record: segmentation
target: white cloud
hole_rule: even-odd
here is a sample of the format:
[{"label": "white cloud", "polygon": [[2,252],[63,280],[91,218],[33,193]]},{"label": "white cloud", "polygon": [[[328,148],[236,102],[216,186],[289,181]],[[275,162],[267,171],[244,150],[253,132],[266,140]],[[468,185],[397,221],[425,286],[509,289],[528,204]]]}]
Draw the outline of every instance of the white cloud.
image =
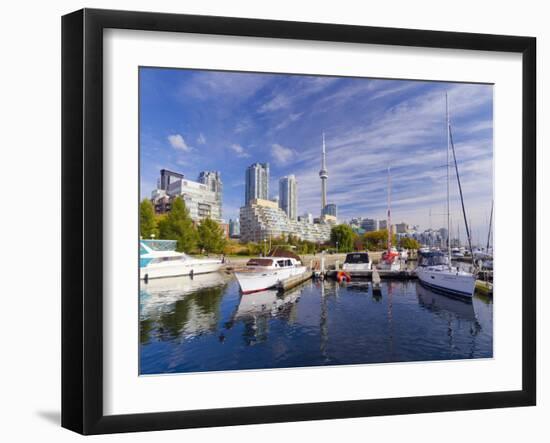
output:
[{"label": "white cloud", "polygon": [[281,109],[288,107],[291,103],[291,99],[285,95],[281,94],[275,96],[267,102],[262,105],[258,110],[259,113],[263,113],[275,111]]},{"label": "white cloud", "polygon": [[[344,218],[360,215],[383,218],[386,207],[386,169],[389,164],[392,168],[392,180],[394,184],[392,196],[394,218],[428,227],[429,221],[429,208],[435,213],[443,213],[446,176],[444,165],[446,160],[446,139],[444,127],[445,108],[443,91],[439,90],[411,98],[377,115],[376,119],[350,127],[337,120],[329,132],[333,135],[327,138],[328,186],[329,201],[338,204],[340,215]],[[489,106],[492,98],[491,89],[467,85],[449,85],[448,90],[451,99],[455,145],[468,216],[483,231],[492,196],[492,139],[490,131],[472,138],[471,134],[491,128],[491,121],[480,121],[476,116],[480,108]],[[300,211],[318,212],[320,197],[320,181],[317,173],[320,163],[321,143],[312,141],[311,146],[300,151],[293,166],[293,171],[300,179],[299,195]],[[451,197],[457,222],[461,220],[460,205],[457,199],[456,181],[453,176]],[[435,226],[445,222],[434,215],[432,222]],[[387,94],[398,92],[386,87]]]},{"label": "white cloud", "polygon": [[276,164],[282,165],[286,164],[295,157],[295,152],[292,148],[285,147],[279,144],[273,144],[272,147],[271,154]]},{"label": "white cloud", "polygon": [[298,112],[300,113],[292,113],[274,128],[274,131],[280,130],[286,128],[286,127],[300,119],[303,114],[303,112]]},{"label": "white cloud", "polygon": [[236,157],[245,158],[250,157],[250,154],[247,152],[246,151],[244,147],[239,144],[232,144],[231,146],[230,144],[230,149],[238,156]]},{"label": "white cloud", "polygon": [[251,123],[250,119],[246,119],[239,121],[236,125],[234,131],[236,133],[240,133],[246,131],[252,127],[252,123]]},{"label": "white cloud", "polygon": [[232,100],[242,101],[253,95],[263,87],[270,79],[269,75],[260,76],[255,74],[224,72],[197,72],[191,79],[187,79],[182,85],[180,92],[185,96],[190,96],[202,100],[218,100],[221,98],[228,98]]},{"label": "white cloud", "polygon": [[204,144],[206,143],[206,139],[204,135],[202,134],[204,133],[200,133],[198,138],[197,139],[197,143],[200,144]]},{"label": "white cloud", "polygon": [[192,149],[186,142],[182,135],[180,134],[172,134],[167,137],[168,140],[170,144],[174,149],[178,149],[187,152],[191,151]]}]

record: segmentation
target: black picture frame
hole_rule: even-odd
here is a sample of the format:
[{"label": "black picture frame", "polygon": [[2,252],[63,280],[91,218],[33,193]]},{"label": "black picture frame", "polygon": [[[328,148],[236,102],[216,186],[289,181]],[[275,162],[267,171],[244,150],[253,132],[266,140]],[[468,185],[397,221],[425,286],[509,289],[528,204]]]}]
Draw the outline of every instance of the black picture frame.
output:
[{"label": "black picture frame", "polygon": [[[536,80],[536,38],[525,37],[416,30],[207,16],[83,9],[64,16],[62,20],[62,426],[83,434],[95,434],[340,418],[525,406],[536,405]],[[107,416],[103,414],[103,343],[102,256],[103,134],[103,31],[108,28],[307,40],[508,52],[522,54],[523,83],[522,112],[522,223],[522,390],[493,392],[299,404],[274,405]]]}]

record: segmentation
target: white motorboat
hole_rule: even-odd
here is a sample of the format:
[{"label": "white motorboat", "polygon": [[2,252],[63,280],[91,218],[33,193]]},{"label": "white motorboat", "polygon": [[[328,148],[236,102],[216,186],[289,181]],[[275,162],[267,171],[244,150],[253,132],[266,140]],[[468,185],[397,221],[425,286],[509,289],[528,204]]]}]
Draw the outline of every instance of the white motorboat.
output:
[{"label": "white motorboat", "polygon": [[464,271],[457,267],[451,266],[448,257],[438,251],[419,254],[418,265],[416,269],[416,274],[421,284],[433,290],[456,296],[471,298],[474,294],[476,278],[472,273]]},{"label": "white motorboat", "polygon": [[464,258],[464,254],[460,249],[455,247],[456,248],[452,248],[451,251],[452,258]]},{"label": "white motorboat", "polygon": [[253,258],[248,261],[245,268],[235,272],[235,276],[240,286],[241,290],[244,294],[260,291],[276,287],[280,283],[289,278],[304,274],[307,270],[306,266],[303,266],[299,260],[289,257],[266,257],[264,258]]},{"label": "white motorboat", "polygon": [[355,272],[370,271],[372,268],[372,262],[367,252],[356,252],[352,253],[348,253],[343,264],[342,269],[348,272]]},{"label": "white motorboat", "polygon": [[[420,283],[428,287],[433,290],[456,296],[471,298],[475,290],[476,276],[472,273],[463,270],[457,267],[452,266],[451,255],[450,235],[447,235],[447,255],[437,251],[426,253],[422,253],[419,257],[418,266],[415,270]],[[450,227],[450,193],[449,148],[452,143],[450,122],[449,118],[447,96],[446,97],[447,144],[447,222],[447,232],[451,232]],[[462,197],[462,191],[453,144],[453,154],[458,183],[468,238],[470,243],[469,231]]]},{"label": "white motorboat", "polygon": [[176,241],[170,240],[140,240],[140,279],[146,281],[152,279],[179,276],[194,275],[215,272],[221,268],[223,261],[217,258],[195,258],[179,252],[175,251],[176,245]]}]

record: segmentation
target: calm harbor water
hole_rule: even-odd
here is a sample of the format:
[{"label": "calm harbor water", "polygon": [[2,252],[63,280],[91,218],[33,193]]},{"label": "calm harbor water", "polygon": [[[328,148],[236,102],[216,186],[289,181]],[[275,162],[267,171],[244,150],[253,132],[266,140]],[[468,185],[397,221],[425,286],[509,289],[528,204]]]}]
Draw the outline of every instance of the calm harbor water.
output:
[{"label": "calm harbor water", "polygon": [[382,281],[382,296],[375,297],[368,282],[352,282],[342,287],[332,281],[310,281],[284,294],[268,291],[247,295],[240,294],[238,285],[232,276],[217,273],[186,278],[159,279],[140,286],[140,374],[150,374],[355,364],[481,358],[491,358],[493,353],[493,300],[475,296],[472,302],[464,302],[431,292],[415,281]]}]

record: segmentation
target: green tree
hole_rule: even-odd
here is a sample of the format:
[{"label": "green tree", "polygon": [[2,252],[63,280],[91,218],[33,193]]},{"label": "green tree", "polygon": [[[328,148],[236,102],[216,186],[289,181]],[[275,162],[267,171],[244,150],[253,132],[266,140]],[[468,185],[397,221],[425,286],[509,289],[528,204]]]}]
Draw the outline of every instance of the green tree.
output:
[{"label": "green tree", "polygon": [[337,242],[338,244],[337,248],[339,252],[349,252],[353,250],[354,240],[355,235],[351,227],[347,225],[342,224],[335,226],[331,229],[331,244],[335,247]]},{"label": "green tree", "polygon": [[153,235],[158,237],[158,229],[153,205],[149,199],[144,199],[140,204],[140,236],[145,239],[151,238]]},{"label": "green tree", "polygon": [[[373,250],[382,250],[387,248],[387,241],[388,233],[387,229],[380,230],[368,232],[364,234],[364,245],[366,249]],[[392,236],[392,245],[396,245],[396,236],[394,233]]]},{"label": "green tree", "polygon": [[200,224],[198,228],[199,246],[207,252],[222,253],[226,243],[225,233],[218,223],[209,218],[205,218]]},{"label": "green tree", "polygon": [[400,247],[401,247],[405,249],[416,250],[420,248],[420,243],[416,240],[412,238],[406,237],[402,237],[399,243]]},{"label": "green tree", "polygon": [[161,239],[168,239],[177,240],[177,250],[181,252],[190,252],[196,249],[197,245],[197,231],[195,227],[183,200],[178,196],[172,203],[172,207],[169,213],[159,223],[159,235]]}]

